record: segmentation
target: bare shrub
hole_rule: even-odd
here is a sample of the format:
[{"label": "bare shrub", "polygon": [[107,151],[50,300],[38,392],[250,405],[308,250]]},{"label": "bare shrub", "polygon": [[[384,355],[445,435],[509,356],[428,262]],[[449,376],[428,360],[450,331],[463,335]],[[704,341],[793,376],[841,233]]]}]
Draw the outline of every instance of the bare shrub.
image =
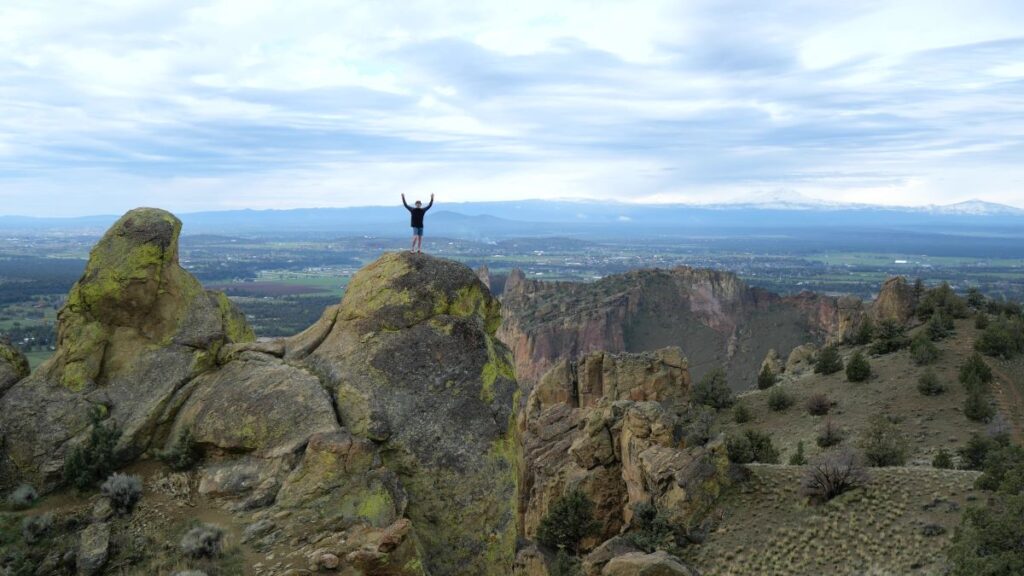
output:
[{"label": "bare shrub", "polygon": [[869,476],[856,453],[849,449],[841,449],[824,454],[818,457],[808,465],[802,480],[802,493],[813,501],[818,502],[826,502],[846,492],[864,485],[868,482]]}]

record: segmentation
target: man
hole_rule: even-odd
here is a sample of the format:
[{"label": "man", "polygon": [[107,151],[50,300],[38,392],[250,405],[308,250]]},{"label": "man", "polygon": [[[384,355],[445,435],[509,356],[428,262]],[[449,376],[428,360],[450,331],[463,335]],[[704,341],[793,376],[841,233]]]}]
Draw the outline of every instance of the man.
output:
[{"label": "man", "polygon": [[432,206],[435,196],[431,194],[430,202],[426,207],[422,207],[422,204],[418,199],[415,203],[415,207],[410,207],[407,203],[403,192],[402,197],[403,204],[407,210],[411,213],[411,226],[413,229],[412,246],[411,250],[417,252],[421,252],[424,221],[424,215]]}]

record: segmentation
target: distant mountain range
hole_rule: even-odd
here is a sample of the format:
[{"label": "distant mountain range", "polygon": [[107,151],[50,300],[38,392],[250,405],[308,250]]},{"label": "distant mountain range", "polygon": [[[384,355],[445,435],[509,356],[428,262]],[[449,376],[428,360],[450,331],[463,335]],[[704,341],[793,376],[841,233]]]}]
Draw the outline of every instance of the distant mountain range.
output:
[{"label": "distant mountain range", "polygon": [[[707,233],[768,232],[802,229],[897,229],[955,233],[965,231],[998,235],[1024,235],[1024,209],[976,200],[941,206],[901,207],[823,202],[800,197],[788,198],[776,195],[753,202],[694,205],[674,204],[633,204],[612,202],[528,200],[516,202],[439,203],[427,217],[428,232],[438,236],[482,239],[555,235],[582,237],[605,237],[682,236]],[[213,211],[180,214],[187,234],[322,233],[345,235],[405,236],[408,216],[400,205],[341,208]],[[72,218],[47,218],[0,216],[0,231],[43,230],[73,232],[103,231],[117,218],[114,214]]]}]

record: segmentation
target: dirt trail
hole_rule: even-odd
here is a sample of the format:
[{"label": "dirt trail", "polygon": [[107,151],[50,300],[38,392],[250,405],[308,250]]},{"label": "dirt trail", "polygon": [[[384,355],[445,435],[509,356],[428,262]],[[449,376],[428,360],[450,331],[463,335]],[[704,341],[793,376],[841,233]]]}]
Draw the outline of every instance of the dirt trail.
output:
[{"label": "dirt trail", "polygon": [[993,387],[993,392],[999,413],[1003,415],[1010,427],[1011,436],[1014,442],[1019,445],[1024,444],[1024,395],[1021,390],[1022,382],[1020,376],[1015,374],[1011,367],[1009,372],[1002,362],[989,362],[995,376]]}]

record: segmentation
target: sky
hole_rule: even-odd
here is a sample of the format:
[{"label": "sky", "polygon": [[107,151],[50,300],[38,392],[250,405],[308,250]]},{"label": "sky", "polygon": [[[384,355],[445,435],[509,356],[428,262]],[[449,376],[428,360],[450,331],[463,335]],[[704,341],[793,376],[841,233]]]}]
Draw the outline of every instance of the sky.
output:
[{"label": "sky", "polygon": [[178,211],[379,205],[397,202],[399,193],[450,202],[547,198],[634,202],[716,203],[790,198],[900,205],[947,204],[975,198],[1024,208],[1024,2],[1017,0],[772,0],[582,1],[570,0],[214,0],[0,0],[0,214],[63,216],[119,212],[143,204]]}]

